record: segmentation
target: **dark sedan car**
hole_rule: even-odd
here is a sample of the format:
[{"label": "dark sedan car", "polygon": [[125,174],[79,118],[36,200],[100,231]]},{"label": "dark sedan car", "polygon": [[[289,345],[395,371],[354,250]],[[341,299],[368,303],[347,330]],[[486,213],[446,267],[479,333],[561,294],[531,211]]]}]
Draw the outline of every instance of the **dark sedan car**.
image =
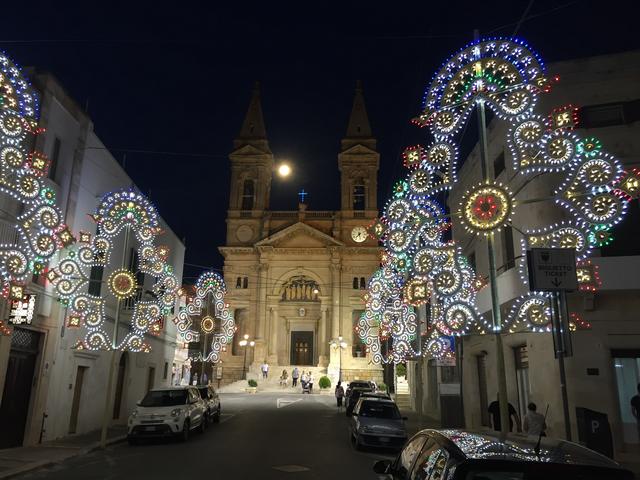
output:
[{"label": "dark sedan car", "polygon": [[634,478],[633,474],[610,459],[577,444],[558,439],[542,438],[539,445],[536,438],[519,435],[510,435],[503,441],[496,436],[487,432],[475,433],[456,430],[423,430],[409,440],[395,461],[381,460],[374,465],[374,471],[390,479],[433,480],[548,480],[559,478],[582,480],[619,479],[630,480]]}]

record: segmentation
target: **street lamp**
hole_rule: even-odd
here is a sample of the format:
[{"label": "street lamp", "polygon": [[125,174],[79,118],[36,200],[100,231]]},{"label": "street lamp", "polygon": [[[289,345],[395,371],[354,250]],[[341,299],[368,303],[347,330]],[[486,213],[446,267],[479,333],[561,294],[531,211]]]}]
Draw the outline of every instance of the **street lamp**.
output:
[{"label": "street lamp", "polygon": [[347,348],[348,344],[344,341],[342,336],[339,336],[337,340],[335,340],[335,339],[330,342],[330,346],[334,349],[340,349],[339,352],[338,362],[339,368],[339,376],[338,381],[340,382],[342,381],[341,374],[341,363],[342,351]]},{"label": "street lamp", "polygon": [[243,371],[242,378],[246,380],[246,368],[247,350],[247,346],[252,347],[256,346],[255,345],[255,341],[251,340],[249,340],[249,335],[245,334],[242,339],[239,343],[240,346],[244,348],[244,352]]}]

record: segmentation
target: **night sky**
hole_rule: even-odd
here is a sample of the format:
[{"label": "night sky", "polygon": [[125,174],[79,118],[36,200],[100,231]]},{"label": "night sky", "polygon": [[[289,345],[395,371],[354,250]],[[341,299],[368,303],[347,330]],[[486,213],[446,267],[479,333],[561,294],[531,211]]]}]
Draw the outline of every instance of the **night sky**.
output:
[{"label": "night sky", "polygon": [[[296,210],[298,189],[308,190],[310,210],[339,209],[339,174],[337,166],[338,145],[346,130],[356,79],[362,79],[369,116],[381,156],[379,207],[384,204],[392,184],[403,173],[399,156],[404,146],[425,141],[426,132],[410,125],[408,120],[419,111],[422,94],[441,63],[472,39],[474,29],[487,36],[510,36],[528,6],[529,0],[493,2],[353,2],[298,2],[286,5],[279,2],[173,2],[169,4],[133,2],[57,2],[15,2],[3,8],[0,47],[20,65],[51,71],[81,106],[87,105],[98,135],[120,162],[126,154],[126,170],[142,190],[149,195],[174,231],[187,242],[186,263],[220,268],[223,262],[216,248],[224,243],[228,200],[228,154],[246,111],[253,82],[260,79],[267,134],[276,160],[289,160],[296,173],[286,181],[273,181],[271,209]],[[632,11],[630,1],[565,1],[535,0],[518,32],[548,62],[640,48],[637,33],[637,17]],[[195,276],[202,270],[194,267],[185,269],[186,276]],[[212,6],[217,3],[234,3],[234,7]]]}]

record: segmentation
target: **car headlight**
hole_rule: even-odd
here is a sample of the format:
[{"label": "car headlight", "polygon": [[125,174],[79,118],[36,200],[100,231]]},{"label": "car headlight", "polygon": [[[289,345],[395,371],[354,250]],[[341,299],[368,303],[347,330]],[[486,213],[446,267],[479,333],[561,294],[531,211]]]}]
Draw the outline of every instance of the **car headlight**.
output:
[{"label": "car headlight", "polygon": [[134,418],[136,417],[138,413],[137,409],[134,409],[131,414],[131,417]]},{"label": "car headlight", "polygon": [[183,412],[183,410],[179,408],[178,408],[171,410],[171,416],[174,417],[180,416]]}]

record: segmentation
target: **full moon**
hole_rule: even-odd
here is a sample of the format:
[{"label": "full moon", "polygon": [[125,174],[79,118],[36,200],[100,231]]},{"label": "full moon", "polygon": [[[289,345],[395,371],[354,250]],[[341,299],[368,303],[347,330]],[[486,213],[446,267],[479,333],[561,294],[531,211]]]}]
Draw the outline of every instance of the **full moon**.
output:
[{"label": "full moon", "polygon": [[286,177],[290,175],[291,171],[291,169],[289,165],[287,164],[281,164],[278,168],[278,174],[282,177]]}]

